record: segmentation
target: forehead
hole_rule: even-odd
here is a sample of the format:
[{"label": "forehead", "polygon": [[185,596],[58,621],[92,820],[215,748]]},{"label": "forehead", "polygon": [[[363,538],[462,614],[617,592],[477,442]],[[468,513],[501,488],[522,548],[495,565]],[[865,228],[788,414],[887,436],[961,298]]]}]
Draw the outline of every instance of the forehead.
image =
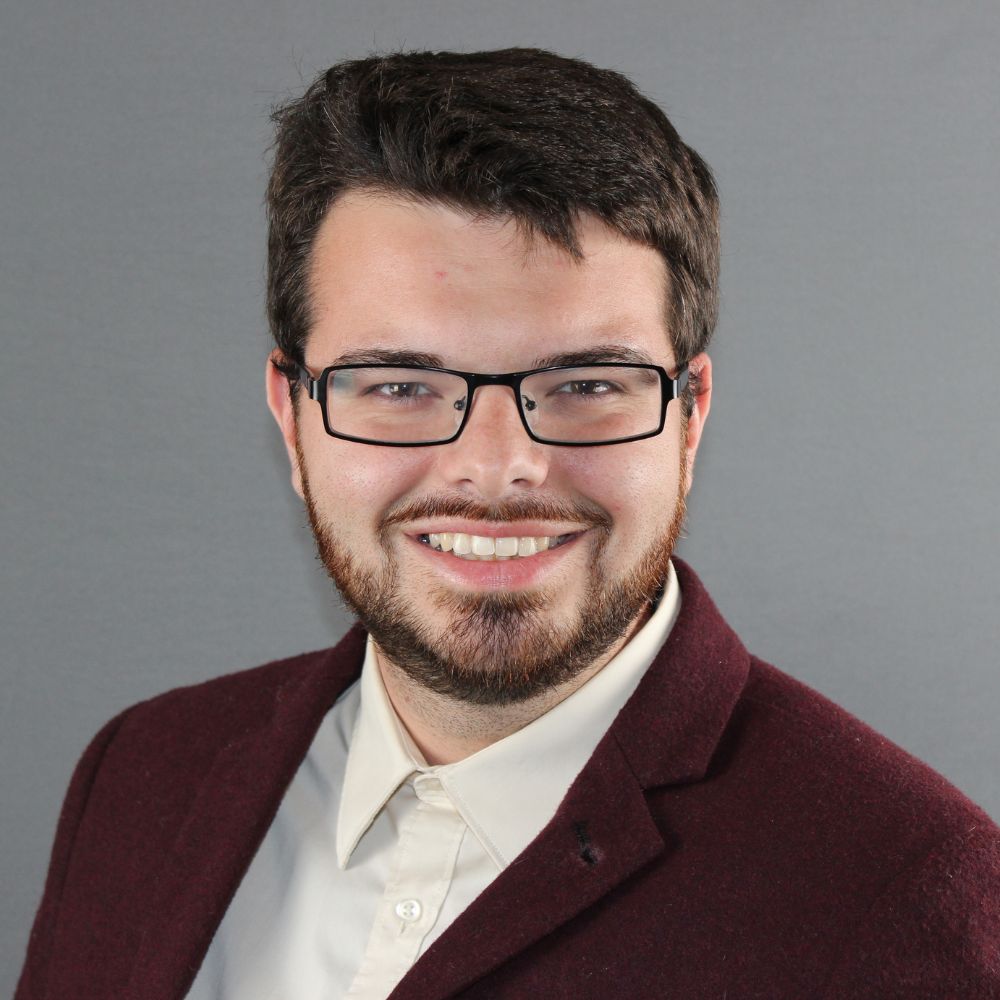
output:
[{"label": "forehead", "polygon": [[314,365],[333,364],[341,353],[375,348],[420,350],[436,353],[451,366],[468,367],[529,365],[532,357],[615,344],[646,352],[658,363],[673,363],[667,327],[667,272],[658,252],[628,239],[590,216],[578,220],[582,261],[544,239],[530,236],[512,218],[480,219],[444,204],[419,202],[395,195],[353,192],[337,200],[320,227],[312,254],[309,282],[312,321],[306,359]]}]

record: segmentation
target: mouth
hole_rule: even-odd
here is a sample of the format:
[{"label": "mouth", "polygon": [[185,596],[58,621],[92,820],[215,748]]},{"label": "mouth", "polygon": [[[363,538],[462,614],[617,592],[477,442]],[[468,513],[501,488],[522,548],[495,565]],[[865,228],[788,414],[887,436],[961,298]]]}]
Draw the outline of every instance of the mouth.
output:
[{"label": "mouth", "polygon": [[456,532],[417,534],[417,541],[435,551],[446,553],[466,561],[500,561],[529,559],[549,550],[559,548],[578,536],[582,532],[574,532],[553,536],[515,536],[497,537],[476,535]]}]

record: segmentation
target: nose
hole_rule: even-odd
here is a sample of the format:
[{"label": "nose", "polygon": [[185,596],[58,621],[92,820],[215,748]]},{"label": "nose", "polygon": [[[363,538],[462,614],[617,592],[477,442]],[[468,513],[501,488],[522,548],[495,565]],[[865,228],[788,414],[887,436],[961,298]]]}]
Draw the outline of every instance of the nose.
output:
[{"label": "nose", "polygon": [[550,446],[540,444],[530,439],[521,421],[511,388],[504,386],[479,386],[472,396],[470,413],[461,435],[456,441],[439,447],[438,470],[450,486],[477,494],[486,501],[498,500],[514,491],[536,487],[543,483],[548,473]]}]

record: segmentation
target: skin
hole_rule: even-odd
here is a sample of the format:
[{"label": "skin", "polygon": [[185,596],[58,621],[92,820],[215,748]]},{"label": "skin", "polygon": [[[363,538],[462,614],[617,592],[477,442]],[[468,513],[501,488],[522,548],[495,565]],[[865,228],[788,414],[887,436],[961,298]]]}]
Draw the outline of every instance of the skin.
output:
[{"label": "skin", "polygon": [[[402,652],[394,659],[379,646],[378,663],[387,692],[400,719],[430,764],[456,761],[519,729],[571,694],[606,663],[648,617],[648,581],[617,606],[608,601],[654,572],[659,580],[676,537],[711,398],[711,361],[703,353],[689,362],[700,384],[693,411],[685,422],[678,402],[670,402],[663,434],[640,441],[601,447],[568,448],[534,443],[524,432],[509,388],[478,388],[463,435],[451,444],[422,448],[389,448],[339,440],[326,434],[319,405],[305,398],[292,402],[285,379],[268,364],[268,401],[290,456],[293,488],[307,503],[321,553],[345,598],[363,618],[381,592],[387,612],[410,622],[469,676],[492,683],[492,698],[436,688]],[[585,216],[578,223],[584,259],[576,262],[559,247],[525,236],[512,220],[480,220],[441,204],[423,204],[395,195],[353,192],[337,200],[320,229],[312,257],[310,284],[314,320],[306,351],[306,366],[315,374],[353,350],[415,350],[439,356],[443,366],[467,371],[510,372],[539,366],[547,356],[578,350],[628,348],[673,372],[676,366],[665,324],[666,271],[660,254]],[[529,573],[513,563],[462,563],[418,544],[419,532],[463,529],[472,534],[575,534],[571,543],[540,557]],[[618,619],[612,640],[581,655],[561,674],[537,664],[539,685],[524,684],[505,699],[503,689],[537,669],[533,656],[580,635],[602,607]]]}]

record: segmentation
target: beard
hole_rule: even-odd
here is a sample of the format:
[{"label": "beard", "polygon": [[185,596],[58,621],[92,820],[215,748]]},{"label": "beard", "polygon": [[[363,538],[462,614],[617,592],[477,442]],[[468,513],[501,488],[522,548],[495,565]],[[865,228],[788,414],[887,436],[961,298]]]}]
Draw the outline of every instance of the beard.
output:
[{"label": "beard", "polygon": [[[499,504],[483,504],[462,496],[451,495],[389,507],[379,522],[378,538],[383,557],[378,568],[362,567],[336,533],[336,526],[323,516],[309,485],[303,454],[298,455],[305,503],[319,556],[346,605],[357,616],[384,655],[422,688],[463,703],[485,706],[510,705],[526,701],[572,680],[622,640],[655,601],[668,573],[670,559],[683,526],[686,511],[684,449],[679,485],[669,520],[632,566],[612,581],[603,570],[603,558],[611,538],[611,516],[594,504],[561,505],[535,498],[521,498]],[[585,523],[592,527],[595,539],[591,575],[572,621],[555,621],[549,607],[555,594],[544,591],[481,593],[431,592],[427,595],[448,625],[436,628],[415,608],[400,580],[399,567],[389,548],[390,528],[395,524],[432,517],[468,519],[501,523],[522,520]]]}]

